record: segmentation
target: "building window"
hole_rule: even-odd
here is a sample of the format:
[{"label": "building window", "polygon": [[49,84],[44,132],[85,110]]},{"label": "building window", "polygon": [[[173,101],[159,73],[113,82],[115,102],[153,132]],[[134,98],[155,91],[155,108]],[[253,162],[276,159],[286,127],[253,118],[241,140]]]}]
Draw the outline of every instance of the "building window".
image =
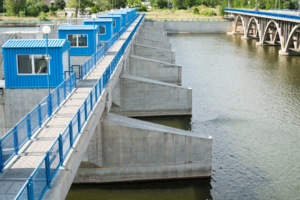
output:
[{"label": "building window", "polygon": [[67,35],[67,39],[71,42],[71,47],[88,47],[88,35],[84,34],[74,34],[70,35]]},{"label": "building window", "polygon": [[17,55],[17,64],[18,74],[47,74],[47,66],[46,55]]},{"label": "building window", "polygon": [[116,20],[113,20],[113,27],[116,27]]},{"label": "building window", "polygon": [[100,25],[100,28],[99,35],[103,35],[106,34],[106,29],[105,25]]}]

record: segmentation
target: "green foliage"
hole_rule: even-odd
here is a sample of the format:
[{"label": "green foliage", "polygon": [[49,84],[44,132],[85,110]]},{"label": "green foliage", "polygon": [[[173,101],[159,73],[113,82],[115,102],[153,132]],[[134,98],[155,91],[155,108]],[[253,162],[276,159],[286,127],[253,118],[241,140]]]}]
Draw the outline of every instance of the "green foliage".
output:
[{"label": "green foliage", "polygon": [[158,9],[166,8],[168,3],[168,1],[166,0],[150,0],[150,5],[155,8],[160,8]]},{"label": "green foliage", "polygon": [[66,5],[65,1],[63,0],[55,0],[55,3],[54,4],[58,9],[63,10],[64,10],[64,9]]},{"label": "green foliage", "polygon": [[19,11],[19,16],[21,17],[25,17],[26,15],[25,16],[25,11]]},{"label": "green foliage", "polygon": [[90,9],[91,13],[97,13],[97,9],[96,6],[91,7],[91,11]]},{"label": "green foliage", "polygon": [[43,2],[38,2],[36,5],[36,6],[39,10],[41,12],[46,12],[44,13],[49,12],[49,7]]},{"label": "green foliage", "polygon": [[214,16],[214,11],[211,9],[204,9],[203,12],[202,10],[200,14],[206,16],[210,16],[208,17]]},{"label": "green foliage", "polygon": [[218,11],[219,16],[223,16],[222,17],[225,15],[225,11],[223,6],[220,6],[219,9],[219,13]]},{"label": "green foliage", "polygon": [[57,11],[58,8],[56,6],[50,5],[49,8],[50,12],[54,12]]},{"label": "green foliage", "polygon": [[27,11],[26,14],[27,16],[31,16],[35,17],[39,15],[39,10],[35,5],[31,5],[27,7]]},{"label": "green foliage", "polygon": [[38,17],[39,20],[46,20],[47,19],[47,15],[43,12],[40,12],[39,16]]},{"label": "green foliage", "polygon": [[199,9],[196,7],[192,9],[192,11],[194,15],[199,14]]},{"label": "green foliage", "polygon": [[146,5],[141,5],[140,10],[144,12],[147,11],[148,6]]},{"label": "green foliage", "polygon": [[97,3],[95,6],[98,12],[100,11],[104,11],[109,9],[107,5],[103,3]]},{"label": "green foliage", "polygon": [[4,6],[7,12],[7,15],[12,16],[19,14],[19,10],[20,11],[25,9],[26,1],[27,0],[5,0],[5,4]]}]

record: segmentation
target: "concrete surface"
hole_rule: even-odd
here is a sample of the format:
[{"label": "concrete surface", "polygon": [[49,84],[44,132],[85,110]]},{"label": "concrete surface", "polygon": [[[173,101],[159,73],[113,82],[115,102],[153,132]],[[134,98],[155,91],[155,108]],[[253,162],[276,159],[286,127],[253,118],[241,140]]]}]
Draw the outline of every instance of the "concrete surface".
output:
[{"label": "concrete surface", "polygon": [[172,50],[172,44],[168,42],[164,42],[156,40],[146,39],[148,38],[137,37],[136,39],[136,43],[139,44],[153,47],[160,48],[168,50]]},{"label": "concrete surface", "polygon": [[89,160],[94,164],[83,163],[79,169],[73,183],[97,183],[129,181],[152,180],[182,178],[205,178],[211,176],[212,144],[212,138],[199,133],[195,133],[129,118],[111,114],[108,114],[98,126],[89,146],[88,150]]},{"label": "concrete surface", "polygon": [[164,62],[154,60],[136,56],[134,55],[130,55],[128,61],[128,67],[125,72],[127,74],[144,78],[151,79],[163,82],[179,85],[181,85],[182,70],[181,66]]},{"label": "concrete surface", "polygon": [[165,116],[188,115],[192,115],[192,89],[179,86],[162,82],[130,75],[125,74],[120,77],[121,91],[121,106],[112,106],[111,113],[117,114],[125,116],[135,117],[152,116]]},{"label": "concrete surface", "polygon": [[145,38],[149,39],[154,40],[165,42],[169,42],[169,38],[166,36],[155,35],[150,33],[145,32],[141,32],[139,35],[139,37]]},{"label": "concrete surface", "polygon": [[81,65],[92,56],[70,56],[70,59],[71,65]]},{"label": "concrete surface", "polygon": [[155,60],[169,63],[174,64],[175,64],[175,51],[163,49],[158,48],[144,45],[136,44],[134,44],[133,53],[133,54],[137,56]]}]

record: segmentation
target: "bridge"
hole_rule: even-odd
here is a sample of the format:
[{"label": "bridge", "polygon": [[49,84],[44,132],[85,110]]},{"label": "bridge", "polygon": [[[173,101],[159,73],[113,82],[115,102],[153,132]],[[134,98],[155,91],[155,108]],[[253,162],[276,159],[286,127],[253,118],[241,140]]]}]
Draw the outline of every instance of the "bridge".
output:
[{"label": "bridge", "polygon": [[241,38],[250,39],[258,39],[257,45],[274,46],[279,46],[282,48],[279,52],[280,55],[300,55],[299,44],[300,39],[299,36],[300,21],[300,17],[297,12],[293,12],[273,11],[275,10],[267,11],[256,11],[233,9],[225,9],[225,12],[234,17],[234,23],[231,34],[239,34],[244,36]]},{"label": "bridge", "polygon": [[[181,66],[175,65],[175,56],[165,32],[159,29],[155,30],[144,22],[144,15],[137,15],[132,20],[130,25],[122,35],[108,47],[99,47],[97,51],[82,67],[83,72],[79,80],[76,80],[76,72],[70,72],[70,76],[37,106],[0,140],[0,199],[65,199],[70,187],[73,182],[82,183],[96,183],[185,178],[211,177],[212,137],[128,118],[134,116],[191,115],[192,98],[192,90],[181,86]],[[94,167],[80,170],[82,162],[88,163]]]}]

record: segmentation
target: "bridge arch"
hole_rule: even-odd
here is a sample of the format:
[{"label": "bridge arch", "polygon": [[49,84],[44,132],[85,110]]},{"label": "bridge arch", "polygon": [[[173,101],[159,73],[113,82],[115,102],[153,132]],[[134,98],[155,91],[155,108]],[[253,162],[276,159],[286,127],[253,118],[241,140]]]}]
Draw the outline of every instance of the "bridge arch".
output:
[{"label": "bridge arch", "polygon": [[278,23],[274,20],[270,20],[267,25],[265,29],[264,34],[261,40],[264,44],[265,43],[266,37],[268,33],[268,28],[270,28],[270,27],[273,23],[276,27],[277,33],[276,31],[275,37],[275,41],[278,33],[279,37],[281,49],[285,49],[284,48],[283,44],[281,40],[282,40],[281,33],[280,34]]},{"label": "bridge arch", "polygon": [[[248,37],[251,26],[252,28],[251,24],[252,26],[252,22],[253,20],[256,26],[256,29],[258,32],[258,38],[262,38],[260,36],[260,34],[258,30],[258,28],[259,28],[257,19],[255,17],[251,17],[248,23],[248,24],[246,32],[246,37]],[[256,34],[257,36],[257,33]]]},{"label": "bridge arch", "polygon": [[285,49],[286,53],[290,47],[290,44],[294,35],[294,34],[298,28],[299,29],[300,29],[300,25],[295,25],[291,32],[290,33],[288,37],[287,44],[286,42]]},{"label": "bridge arch", "polygon": [[237,28],[239,20],[239,18],[242,23],[242,30],[244,30],[244,19],[241,15],[237,15],[236,19],[235,17],[234,31],[235,33],[237,30]]}]

